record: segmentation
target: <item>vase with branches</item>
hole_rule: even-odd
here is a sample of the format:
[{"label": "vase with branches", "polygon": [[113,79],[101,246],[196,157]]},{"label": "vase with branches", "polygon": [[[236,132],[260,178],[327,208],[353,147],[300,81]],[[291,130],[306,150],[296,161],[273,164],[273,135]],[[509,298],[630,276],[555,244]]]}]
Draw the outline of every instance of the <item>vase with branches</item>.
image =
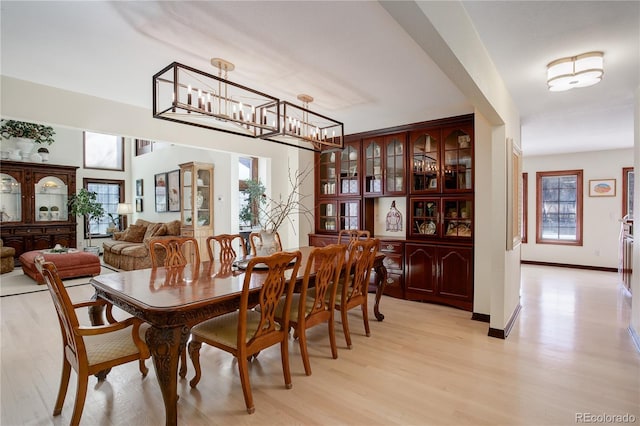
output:
[{"label": "vase with branches", "polygon": [[259,180],[246,180],[246,193],[249,201],[240,212],[240,220],[244,222],[258,225],[263,235],[263,241],[272,239],[269,235],[273,236],[283,224],[287,222],[293,224],[292,218],[301,215],[309,220],[312,215],[312,211],[306,207],[305,202],[313,194],[305,194],[301,193],[301,187],[305,179],[312,173],[313,169],[298,170],[294,172],[289,168],[288,191],[287,195],[280,194],[276,199],[267,195],[265,185]]}]

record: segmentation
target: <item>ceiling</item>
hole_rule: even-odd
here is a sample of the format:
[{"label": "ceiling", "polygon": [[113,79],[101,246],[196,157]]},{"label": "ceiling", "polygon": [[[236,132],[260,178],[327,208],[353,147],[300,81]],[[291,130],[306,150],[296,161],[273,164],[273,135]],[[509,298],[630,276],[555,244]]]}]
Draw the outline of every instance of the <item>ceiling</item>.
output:
[{"label": "ceiling", "polygon": [[[151,109],[151,76],[173,60],[215,74],[209,59],[219,57],[234,63],[236,67],[228,79],[298,104],[297,95],[305,92],[315,98],[309,109],[344,122],[347,134],[473,112],[473,105],[377,1],[308,2],[244,1],[30,2],[0,1],[1,37],[1,74]],[[462,2],[521,114],[523,152],[530,155],[633,147],[634,94],[639,85],[640,2],[590,1],[510,1],[468,1]],[[546,64],[552,60],[599,49],[605,53],[604,81],[593,87],[557,93],[548,92],[545,79]]]}]

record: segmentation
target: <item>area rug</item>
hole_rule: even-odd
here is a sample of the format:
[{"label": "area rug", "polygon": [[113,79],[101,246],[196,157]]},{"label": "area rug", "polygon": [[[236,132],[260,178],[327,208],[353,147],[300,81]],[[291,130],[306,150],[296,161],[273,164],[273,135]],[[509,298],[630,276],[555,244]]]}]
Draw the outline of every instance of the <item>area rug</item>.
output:
[{"label": "area rug", "polygon": [[[0,275],[0,297],[12,296],[43,291],[47,291],[47,285],[39,285],[32,279],[22,271],[21,267],[17,267],[11,272]],[[67,287],[72,287],[89,284],[91,277],[85,277],[63,279],[63,284]],[[103,264],[101,266],[101,275],[116,272]]]}]

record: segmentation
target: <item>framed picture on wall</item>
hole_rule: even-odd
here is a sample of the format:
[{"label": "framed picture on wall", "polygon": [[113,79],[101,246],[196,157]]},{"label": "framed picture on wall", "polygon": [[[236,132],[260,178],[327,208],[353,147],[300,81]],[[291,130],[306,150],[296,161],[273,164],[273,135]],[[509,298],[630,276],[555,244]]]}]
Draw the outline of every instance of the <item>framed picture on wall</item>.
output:
[{"label": "framed picture on wall", "polygon": [[616,179],[595,179],[593,180],[589,180],[589,197],[612,197],[616,195]]},{"label": "framed picture on wall", "polygon": [[141,198],[136,198],[136,212],[143,212],[143,199]]},{"label": "framed picture on wall", "polygon": [[153,148],[153,142],[149,140],[145,140],[137,139],[135,141],[135,155],[138,156],[148,153],[152,152]]},{"label": "framed picture on wall", "polygon": [[140,179],[136,180],[136,196],[141,197],[143,196],[143,179]]},{"label": "framed picture on wall", "polygon": [[155,208],[156,212],[168,212],[167,183],[167,173],[160,173],[155,175]]},{"label": "framed picture on wall", "polygon": [[175,170],[167,173],[167,183],[168,205],[168,211],[173,212],[180,211],[180,170]]}]

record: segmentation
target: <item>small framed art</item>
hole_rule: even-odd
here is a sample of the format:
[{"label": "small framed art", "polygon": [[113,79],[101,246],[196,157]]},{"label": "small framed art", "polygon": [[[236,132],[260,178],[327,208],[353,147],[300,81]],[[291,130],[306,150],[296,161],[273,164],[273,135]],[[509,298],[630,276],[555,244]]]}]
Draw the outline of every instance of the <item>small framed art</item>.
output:
[{"label": "small framed art", "polygon": [[616,195],[616,179],[594,179],[589,181],[589,197],[612,197]]},{"label": "small framed art", "polygon": [[143,199],[141,198],[136,198],[136,212],[143,212]]},{"label": "small framed art", "polygon": [[167,212],[168,208],[167,195],[167,173],[160,173],[155,175],[155,208],[156,212]]}]

